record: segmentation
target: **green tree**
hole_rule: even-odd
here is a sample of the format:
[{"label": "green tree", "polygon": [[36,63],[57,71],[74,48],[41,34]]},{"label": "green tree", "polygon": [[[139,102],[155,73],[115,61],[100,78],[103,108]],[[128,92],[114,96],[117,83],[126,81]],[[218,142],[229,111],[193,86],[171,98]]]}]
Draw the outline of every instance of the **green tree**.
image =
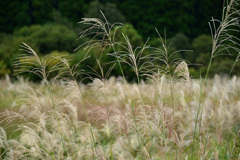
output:
[{"label": "green tree", "polygon": [[143,41],[142,37],[133,26],[133,25],[128,23],[124,25],[118,29],[115,35],[115,37],[116,41],[121,42],[126,42],[125,37],[124,39],[123,34],[126,35],[133,46],[134,47],[138,47],[142,45],[143,45]]},{"label": "green tree", "polygon": [[22,37],[26,43],[29,43],[29,45],[36,47],[40,53],[45,54],[50,52],[54,50],[63,51],[73,52],[73,51],[77,46],[76,42],[75,42],[77,38],[77,34],[73,31],[64,26],[60,25],[57,25],[48,24],[44,25],[35,25],[28,27],[24,27],[14,33],[14,36],[17,38]]},{"label": "green tree", "polygon": [[28,0],[16,1],[18,0],[13,1],[3,0],[0,3],[0,32],[5,32],[10,33],[14,30],[19,28],[25,25],[29,25],[30,24],[29,7],[29,2]]},{"label": "green tree", "polygon": [[128,21],[130,21],[139,32],[139,33],[145,37],[152,36],[158,37],[157,36],[154,29],[156,26],[162,32],[165,28],[169,36],[170,37],[177,33],[181,32],[189,36],[191,35],[190,29],[194,27],[193,22],[195,21],[194,14],[194,8],[193,8],[195,0],[183,1],[185,0],[160,0],[162,1],[157,0],[153,0],[150,2],[146,0],[138,1],[137,3],[133,0],[123,1],[117,0],[117,4],[124,15],[126,15]]},{"label": "green tree", "polygon": [[13,35],[1,34],[0,43],[0,58],[1,74],[10,73],[12,74],[14,58],[22,51],[19,51],[19,46],[23,42],[25,42],[31,46],[37,53],[41,55],[44,54],[48,54],[53,51],[55,50],[61,52],[66,51],[70,53],[74,52],[73,51],[77,46],[76,40],[77,38],[77,34],[72,30],[64,26],[60,25],[48,24],[44,24],[46,25],[33,25],[29,27],[23,27],[20,29],[15,31]]},{"label": "green tree", "polygon": [[198,36],[198,37],[194,39],[192,46],[194,50],[194,52],[198,53],[197,54],[201,52],[206,53],[210,53],[212,48],[212,40],[211,36],[207,35],[202,35]]},{"label": "green tree", "polygon": [[211,51],[212,47],[212,40],[210,36],[206,35],[202,35],[198,36],[198,37],[194,39],[192,46],[193,47],[194,57],[193,62],[199,63],[205,65],[207,65],[209,61]]},{"label": "green tree", "polygon": [[61,15],[68,18],[69,21],[76,25],[77,25],[77,21],[78,23],[84,16],[85,10],[86,12],[87,4],[82,0],[62,0],[57,2],[56,3],[57,7],[56,9],[60,11]]},{"label": "green tree", "polygon": [[193,8],[195,12],[194,16],[196,20],[193,24],[195,29],[191,30],[193,33],[191,34],[195,37],[201,34],[210,34],[209,26],[208,23],[212,18],[212,17],[216,19],[221,19],[223,4],[224,0],[195,0],[195,2]]},{"label": "green tree", "polygon": [[172,47],[173,47],[177,50],[181,50],[186,49],[184,50],[189,50],[191,49],[191,45],[190,45],[188,37],[184,34],[183,33],[179,33],[177,34],[169,40],[172,42]]},{"label": "green tree", "polygon": [[103,19],[103,17],[100,13],[100,11],[102,11],[106,17],[108,19],[109,23],[114,23],[119,22],[121,23],[125,22],[125,18],[114,3],[109,3],[109,2],[104,5],[102,4],[97,0],[92,2],[91,2],[88,7],[88,9],[84,17],[91,18],[98,18]]},{"label": "green tree", "polygon": [[29,13],[31,20],[31,24],[43,24],[52,20],[52,17],[53,7],[50,2],[49,0],[29,0]]}]

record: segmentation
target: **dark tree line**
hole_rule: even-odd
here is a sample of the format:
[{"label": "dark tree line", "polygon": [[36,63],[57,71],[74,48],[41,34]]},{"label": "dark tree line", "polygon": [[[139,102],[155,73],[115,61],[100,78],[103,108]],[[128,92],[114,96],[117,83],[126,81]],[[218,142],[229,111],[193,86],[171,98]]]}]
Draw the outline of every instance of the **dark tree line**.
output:
[{"label": "dark tree line", "polygon": [[91,5],[92,0],[20,0],[2,0],[0,3],[0,32],[5,32],[12,33],[13,31],[26,25],[28,26],[34,24],[44,24],[53,20],[53,11],[56,10],[60,12],[63,17],[67,18],[69,22],[76,26],[76,23],[87,14],[84,14],[93,10],[108,8],[105,12],[111,12],[111,17],[114,17],[115,10],[119,10],[128,22],[132,24],[142,36],[147,37],[156,37],[154,29],[156,27],[162,30],[166,29],[167,32],[170,37],[180,32],[183,33],[189,37],[193,38],[201,34],[205,34],[209,33],[208,22],[211,18],[211,17],[220,18],[223,5],[223,1],[221,0],[168,0],[143,0],[139,1],[133,0],[99,0],[96,6]]},{"label": "dark tree line", "polygon": [[[180,52],[177,57],[182,58],[194,64],[201,64],[201,71],[204,75],[206,71],[210,56],[212,41],[208,24],[212,17],[220,19],[222,14],[223,0],[143,0],[139,1],[133,0],[47,0],[2,0],[0,3],[0,77],[9,74],[13,74],[13,62],[15,57],[20,53],[19,46],[22,42],[26,42],[38,53],[43,56],[48,54],[59,55],[66,55],[71,59],[72,64],[78,63],[83,57],[86,51],[82,49],[73,52],[79,45],[89,40],[88,38],[77,41],[78,33],[85,28],[77,23],[84,17],[104,18],[100,15],[100,10],[104,13],[110,23],[121,22],[125,24],[119,31],[127,34],[133,46],[143,45],[146,40],[150,37],[149,45],[156,47],[161,47],[155,29],[156,27],[161,35],[166,31],[166,36],[168,43],[172,42],[170,50],[172,52],[185,49],[194,51],[192,52]],[[209,74],[221,73],[228,74],[229,70],[236,57],[236,52],[231,56],[222,56],[213,62],[213,67]],[[195,77],[199,77],[199,65],[190,65],[191,74]],[[92,59],[85,61],[82,67],[86,67],[90,62],[92,66],[96,71],[98,67]],[[97,58],[99,48],[90,52],[93,58]],[[240,64],[238,63],[232,73],[239,75]],[[115,37],[119,40],[125,41],[121,33]],[[107,56],[103,56],[103,63],[110,61]],[[115,68],[114,75],[118,75],[121,71]]]}]

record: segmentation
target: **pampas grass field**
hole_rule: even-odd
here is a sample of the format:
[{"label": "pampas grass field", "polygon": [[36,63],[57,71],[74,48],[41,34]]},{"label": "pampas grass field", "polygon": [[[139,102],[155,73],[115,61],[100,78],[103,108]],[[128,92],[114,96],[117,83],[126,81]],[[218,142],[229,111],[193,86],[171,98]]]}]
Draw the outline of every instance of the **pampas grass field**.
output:
[{"label": "pampas grass field", "polygon": [[[13,84],[6,80],[1,80],[2,89],[1,94],[11,94],[12,90],[20,97],[21,105],[18,113],[10,111],[2,113],[8,123],[4,126],[12,126],[11,120],[16,118],[19,123],[16,128],[21,131],[18,136],[13,139],[9,136],[7,136],[5,131],[1,128],[1,138],[2,158],[11,159],[112,159],[149,159],[151,153],[151,159],[238,159],[240,148],[239,144],[240,100],[240,79],[236,77],[231,78],[225,88],[223,93],[221,92],[227,79],[216,76],[211,80],[209,80],[206,88],[207,92],[204,96],[204,102],[198,122],[196,137],[192,154],[194,127],[201,86],[200,80],[193,80],[189,83],[185,82],[176,82],[173,90],[174,94],[174,118],[171,100],[170,83],[163,75],[158,82],[151,83],[129,84],[125,85],[122,79],[111,78],[103,83],[98,78],[88,85],[77,84],[74,82],[70,82],[59,84],[54,84],[53,88],[59,88],[53,92],[52,99],[48,94],[48,90],[45,85],[39,86],[35,89],[29,83],[24,81]],[[142,92],[142,95],[145,111],[146,112],[142,112],[139,88]],[[135,125],[131,105],[133,105],[136,123]],[[130,95],[132,102],[128,98]],[[129,93],[125,92],[129,89]]]},{"label": "pampas grass field", "polygon": [[[90,159],[180,159],[240,159],[240,78],[232,75],[230,70],[227,76],[216,76],[211,79],[207,77],[216,56],[233,51],[237,53],[236,60],[232,67],[240,60],[240,50],[239,37],[233,35],[239,34],[239,0],[231,0],[223,10],[223,15],[220,21],[214,19],[209,23],[213,42],[212,50],[206,75],[197,79],[192,78],[188,67],[189,63],[182,59],[174,58],[174,54],[182,51],[171,53],[165,36],[160,35],[156,28],[161,48],[156,48],[148,45],[148,39],[143,46],[132,46],[128,36],[123,34],[124,42],[119,42],[115,37],[121,24],[109,24],[103,13],[103,20],[94,18],[83,18],[80,24],[89,26],[79,34],[79,38],[92,37],[89,41],[79,46],[86,48],[86,56],[76,65],[71,65],[66,57],[52,56],[39,57],[37,53],[28,45],[24,43],[19,47],[23,52],[14,64],[16,74],[27,73],[34,74],[42,79],[41,83],[34,83],[22,78],[13,82],[7,77],[0,80],[0,120],[1,124],[0,131],[0,159]],[[88,53],[93,49],[97,49],[101,51],[100,57],[95,60],[99,67],[97,71],[92,68],[92,73],[87,73],[80,68],[82,62],[90,57]],[[136,82],[127,82],[127,74],[123,68],[126,64],[135,72]],[[102,55],[109,56],[115,59],[107,64],[102,64]],[[111,76],[111,72],[115,66],[122,72],[118,77]],[[81,82],[83,77],[91,81],[86,84]],[[147,50],[149,54],[144,54]]]}]

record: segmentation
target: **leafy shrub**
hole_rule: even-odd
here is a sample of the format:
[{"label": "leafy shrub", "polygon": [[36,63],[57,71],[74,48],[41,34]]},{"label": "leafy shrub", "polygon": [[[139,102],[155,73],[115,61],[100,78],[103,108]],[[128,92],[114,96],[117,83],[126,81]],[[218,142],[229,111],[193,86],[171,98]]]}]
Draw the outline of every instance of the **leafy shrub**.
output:
[{"label": "leafy shrub", "polygon": [[2,61],[2,66],[5,66],[1,69],[6,71],[2,71],[0,75],[4,75],[6,73],[12,73],[13,67],[12,69],[12,64],[14,60],[15,57],[20,53],[19,49],[19,45],[23,42],[29,43],[34,49],[35,50],[42,55],[48,54],[53,51],[56,50],[61,51],[59,52],[65,51],[71,53],[72,53],[75,48],[77,47],[77,43],[76,42],[77,36],[75,32],[64,26],[56,24],[47,24],[45,25],[35,25],[28,27],[24,27],[16,31],[15,31],[13,35],[9,35],[3,34],[3,36],[1,36],[0,45],[0,57]]},{"label": "leafy shrub", "polygon": [[198,36],[196,39],[195,37],[194,41],[192,45],[195,53],[196,52],[197,54],[195,55],[200,55],[197,53],[201,53],[200,52],[204,53],[208,53],[208,55],[211,51],[212,47],[212,38],[208,35],[202,35]]},{"label": "leafy shrub", "polygon": [[45,54],[50,52],[54,50],[64,51],[73,52],[76,46],[76,42],[74,46],[74,43],[77,38],[76,33],[64,26],[60,25],[55,25],[47,24],[42,26],[40,25],[36,25],[28,27],[24,27],[14,33],[14,36],[18,38],[19,37],[23,37],[25,41],[37,48],[38,49],[40,53]]}]

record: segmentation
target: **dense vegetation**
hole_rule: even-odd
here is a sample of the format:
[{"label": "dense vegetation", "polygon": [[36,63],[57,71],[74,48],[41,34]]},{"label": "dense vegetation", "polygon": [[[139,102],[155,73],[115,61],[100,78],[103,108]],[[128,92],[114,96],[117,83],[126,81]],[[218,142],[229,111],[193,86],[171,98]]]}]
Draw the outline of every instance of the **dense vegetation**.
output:
[{"label": "dense vegetation", "polygon": [[[199,97],[201,90],[201,80],[179,81],[174,84],[174,110],[171,103],[171,87],[167,77],[161,77],[150,82],[138,84],[124,84],[123,79],[117,79],[113,78],[103,81],[96,79],[88,85],[76,84],[73,80],[66,83],[56,83],[51,86],[52,100],[50,97],[47,85],[33,84],[22,79],[14,83],[8,79],[0,80],[0,97],[5,96],[1,100],[0,107],[9,109],[1,115],[1,120],[5,118],[8,120],[0,124],[6,131],[0,128],[0,154],[3,159],[102,159],[134,159],[139,160],[149,159],[151,153],[151,159],[163,159],[167,160],[184,159],[239,159],[240,147],[240,127],[239,123],[240,119],[240,102],[239,98],[240,94],[240,79],[236,77],[229,79],[226,86],[226,77],[222,77],[216,76],[213,80],[208,80],[203,107],[197,124],[196,141],[193,142],[195,122]],[[142,92],[145,113],[143,112],[141,103],[140,92]],[[136,117],[136,126],[135,125],[131,105],[134,107],[134,113]],[[16,113],[11,110],[20,111]],[[129,95],[133,103],[129,100]],[[137,125],[138,136],[136,132]]]},{"label": "dense vegetation", "polygon": [[[217,19],[221,19],[222,2],[218,0],[214,0],[210,1],[206,0],[172,1],[160,0],[162,1],[155,0],[150,3],[144,0],[136,2],[132,0],[128,0],[123,2],[119,0],[111,1],[106,0],[102,1],[87,1],[63,0],[59,1],[55,0],[48,1],[33,0],[23,1],[5,1],[1,2],[0,17],[1,15],[0,26],[0,76],[7,74],[12,75],[13,71],[12,64],[16,56],[20,53],[19,48],[20,42],[25,42],[31,46],[39,55],[53,54],[68,55],[69,59],[72,59],[71,65],[76,64],[77,60],[81,59],[86,52],[82,49],[73,52],[77,47],[88,40],[88,37],[76,42],[77,36],[80,31],[85,29],[78,24],[82,17],[91,17],[102,18],[99,11],[102,10],[110,23],[119,22],[125,22],[121,31],[128,35],[132,43],[135,47],[145,43],[150,36],[149,45],[159,47],[160,45],[157,39],[157,34],[155,31],[155,26],[163,36],[165,30],[167,33],[166,37],[169,43],[172,42],[171,48],[171,52],[182,49],[193,50],[190,52],[182,52],[176,56],[185,59],[191,63],[190,67],[191,75],[196,78],[199,77],[199,68],[204,75],[207,69],[206,66],[210,57],[212,39],[211,38],[208,23],[212,16]],[[237,53],[230,51],[234,56],[219,57],[219,62],[212,64],[219,67],[210,71],[210,75],[217,73],[227,74],[232,64]],[[232,73],[239,74],[238,70],[240,66],[238,63]],[[121,72],[115,68],[112,73],[116,75]],[[128,79],[135,79],[129,75]],[[118,37],[123,39],[121,33]],[[86,61],[87,65],[92,61]],[[32,76],[33,81],[37,78]],[[104,61],[107,63],[107,56]],[[89,68],[85,67],[88,72]],[[92,56],[95,56],[94,51]]]},{"label": "dense vegetation", "polygon": [[53,15],[55,11],[59,11],[63,17],[69,20],[72,25],[77,26],[77,23],[81,18],[86,16],[99,18],[99,10],[103,11],[107,18],[112,18],[112,22],[128,22],[132,24],[142,36],[146,37],[148,36],[153,37],[157,37],[154,31],[155,27],[163,29],[166,29],[170,37],[174,36],[178,33],[183,33],[192,38],[199,36],[201,34],[209,34],[208,26],[207,22],[213,17],[219,19],[221,18],[221,13],[223,5],[223,2],[218,0],[210,0],[212,1],[204,0],[190,0],[186,1],[182,0],[153,0],[150,2],[146,0],[137,1],[131,0],[122,1],[120,0],[102,0],[98,1],[90,0],[77,0],[79,1],[71,0],[24,0],[22,1],[14,0],[12,1],[2,1],[0,11],[1,19],[0,32],[5,32],[12,33],[13,31],[22,27],[37,24],[44,24],[48,22],[52,22],[54,20]]},{"label": "dense vegetation", "polygon": [[[120,159],[240,159],[240,153],[240,107],[240,80],[237,76],[229,77],[235,73],[240,61],[239,24],[240,11],[239,6],[240,0],[231,0],[225,3],[221,20],[212,19],[210,23],[211,37],[207,35],[198,35],[191,44],[186,35],[179,33],[167,40],[166,32],[162,33],[155,29],[158,38],[153,39],[143,38],[144,33],[138,32],[131,23],[122,24],[118,23],[111,24],[113,16],[108,20],[101,11],[101,18],[92,18],[93,10],[86,12],[86,16],[91,18],[83,18],[79,23],[81,27],[77,43],[72,40],[76,38],[74,26],[70,25],[67,19],[62,18],[60,12],[54,11],[55,21],[50,23],[33,25],[15,30],[11,35],[3,34],[1,40],[2,44],[1,49],[8,53],[21,52],[14,62],[15,74],[29,74],[33,79],[38,80],[42,83],[33,83],[21,77],[13,83],[8,76],[0,81],[0,107],[9,109],[0,113],[0,159],[104,159],[109,160]],[[0,54],[6,58],[1,59],[2,71],[6,73],[11,70],[5,60],[17,55],[15,54]],[[97,6],[104,11],[108,7],[116,10],[113,4],[107,3],[105,8],[97,2],[88,4],[93,8]],[[227,76],[215,76],[212,80],[208,77],[217,70],[226,72]],[[190,68],[188,60],[203,64],[203,66],[195,65]],[[114,13],[119,19],[126,20],[119,11]],[[20,43],[20,52],[14,48],[15,43]],[[200,76],[198,80],[190,78],[194,73]],[[182,49],[194,49],[194,54]],[[70,54],[74,48],[76,54]],[[88,84],[81,83],[87,79]],[[199,67],[202,73],[196,72]],[[36,3],[30,3],[32,7]],[[133,83],[128,82],[134,79]],[[55,1],[55,6],[59,1]]]}]

